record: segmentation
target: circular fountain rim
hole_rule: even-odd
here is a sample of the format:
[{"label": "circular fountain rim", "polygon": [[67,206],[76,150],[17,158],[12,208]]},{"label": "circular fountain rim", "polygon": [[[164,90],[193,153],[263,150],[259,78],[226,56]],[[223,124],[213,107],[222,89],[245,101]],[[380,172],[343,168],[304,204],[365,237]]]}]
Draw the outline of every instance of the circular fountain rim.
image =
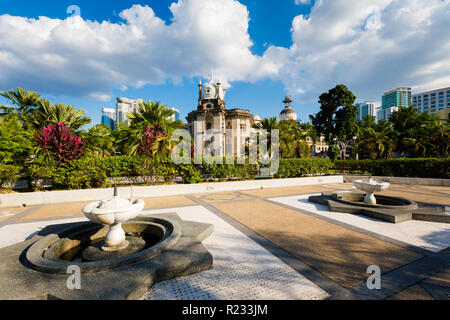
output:
[{"label": "circular fountain rim", "polygon": [[[414,210],[418,207],[416,202],[405,198],[382,195],[375,195],[377,202],[375,205],[366,203],[362,201],[360,202],[343,199],[341,195],[350,195],[348,194],[358,195],[364,198],[365,194],[363,193],[343,192],[332,193],[331,198],[335,201],[341,203],[358,207],[371,208],[381,209],[398,210]],[[399,205],[383,205],[378,201],[390,201],[399,202]]]},{"label": "circular fountain rim", "polygon": [[149,248],[121,257],[111,259],[89,262],[80,262],[66,261],[56,258],[44,257],[44,253],[56,242],[66,237],[71,236],[101,228],[98,224],[91,222],[85,222],[74,226],[70,226],[57,234],[51,234],[37,241],[27,249],[25,256],[26,263],[33,269],[40,272],[58,274],[67,274],[67,270],[69,266],[78,266],[82,273],[95,273],[109,270],[126,265],[149,259],[157,255],[163,251],[172,247],[177,243],[181,236],[181,229],[179,223],[175,220],[169,218],[151,217],[139,217],[128,221],[123,225],[132,224],[159,224],[169,229],[160,241]]}]

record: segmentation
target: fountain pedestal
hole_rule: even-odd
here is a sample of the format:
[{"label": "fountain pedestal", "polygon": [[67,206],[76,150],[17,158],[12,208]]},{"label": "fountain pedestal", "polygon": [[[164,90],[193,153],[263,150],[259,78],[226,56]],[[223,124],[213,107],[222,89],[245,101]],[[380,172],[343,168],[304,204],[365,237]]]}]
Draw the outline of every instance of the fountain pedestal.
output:
[{"label": "fountain pedestal", "polygon": [[386,182],[378,182],[372,179],[373,178],[369,178],[365,180],[356,180],[353,182],[354,186],[358,189],[366,192],[366,196],[364,198],[364,203],[372,205],[376,205],[377,201],[375,196],[375,192],[378,192],[386,190],[389,188],[390,184]]},{"label": "fountain pedestal", "polygon": [[101,249],[106,252],[112,252],[125,249],[129,245],[124,231],[122,227],[122,223],[134,218],[141,212],[145,205],[144,201],[140,199],[136,200],[133,202],[120,198],[117,192],[117,187],[115,187],[113,199],[94,202],[87,204],[82,210],[85,216],[92,222],[109,226],[109,231],[107,232],[104,244]]}]

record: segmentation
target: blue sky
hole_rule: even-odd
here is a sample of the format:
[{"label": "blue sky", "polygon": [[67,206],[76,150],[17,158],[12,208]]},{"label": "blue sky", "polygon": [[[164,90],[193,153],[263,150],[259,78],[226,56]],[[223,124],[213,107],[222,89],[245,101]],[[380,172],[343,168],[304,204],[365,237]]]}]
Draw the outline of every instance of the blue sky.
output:
[{"label": "blue sky", "polygon": [[[448,0],[379,0],[374,7],[373,1],[319,0],[303,5],[300,0],[178,0],[118,1],[96,0],[51,0],[35,1],[15,0],[1,3],[0,8],[0,68],[0,91],[18,86],[37,91],[54,103],[63,102],[85,109],[95,124],[100,122],[101,107],[114,107],[116,96],[160,101],[181,111],[182,120],[196,106],[198,93],[197,84],[200,78],[206,81],[211,69],[228,87],[226,102],[228,108],[244,107],[263,117],[277,116],[282,108],[284,95],[291,94],[294,98],[294,107],[302,121],[307,121],[310,114],[319,112],[317,101],[320,94],[340,83],[346,84],[357,96],[359,100],[381,100],[382,92],[395,86],[408,85],[417,91],[450,85],[449,36],[441,31],[450,29]],[[69,5],[78,5],[81,11],[81,17],[69,17],[66,11]]]}]

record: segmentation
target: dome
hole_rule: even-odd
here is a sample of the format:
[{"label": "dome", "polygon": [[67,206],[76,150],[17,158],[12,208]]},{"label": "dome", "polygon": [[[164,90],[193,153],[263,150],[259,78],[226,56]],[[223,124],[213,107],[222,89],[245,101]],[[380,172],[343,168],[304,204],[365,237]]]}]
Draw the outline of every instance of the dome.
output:
[{"label": "dome", "polygon": [[261,121],[262,120],[259,115],[254,115],[253,118],[254,121]]},{"label": "dome", "polygon": [[224,99],[225,91],[222,86],[219,85],[211,81],[202,86],[202,99],[217,99],[219,96],[222,100]]},{"label": "dome", "polygon": [[282,110],[280,114],[280,120],[297,120],[297,114],[294,109],[293,110],[290,106],[286,106],[285,109]]}]

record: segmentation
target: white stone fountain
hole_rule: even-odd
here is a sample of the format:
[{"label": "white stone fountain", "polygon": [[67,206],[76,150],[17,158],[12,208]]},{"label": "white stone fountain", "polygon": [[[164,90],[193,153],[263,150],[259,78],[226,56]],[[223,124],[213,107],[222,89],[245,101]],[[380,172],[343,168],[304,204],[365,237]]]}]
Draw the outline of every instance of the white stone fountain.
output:
[{"label": "white stone fountain", "polygon": [[374,205],[378,204],[377,203],[375,196],[375,192],[378,192],[386,190],[389,188],[390,184],[386,182],[378,182],[369,177],[368,179],[364,180],[357,180],[353,181],[354,186],[358,189],[363,191],[367,193],[364,199],[364,202],[368,204]]},{"label": "white stone fountain", "polygon": [[145,203],[142,199],[138,199],[132,202],[118,197],[117,188],[115,185],[114,191],[114,195],[112,199],[99,201],[90,203],[83,207],[82,212],[92,222],[109,226],[109,231],[108,231],[105,239],[105,243],[101,248],[103,251],[110,252],[121,250],[126,248],[128,244],[124,230],[122,228],[122,223],[134,218],[143,210]]}]

